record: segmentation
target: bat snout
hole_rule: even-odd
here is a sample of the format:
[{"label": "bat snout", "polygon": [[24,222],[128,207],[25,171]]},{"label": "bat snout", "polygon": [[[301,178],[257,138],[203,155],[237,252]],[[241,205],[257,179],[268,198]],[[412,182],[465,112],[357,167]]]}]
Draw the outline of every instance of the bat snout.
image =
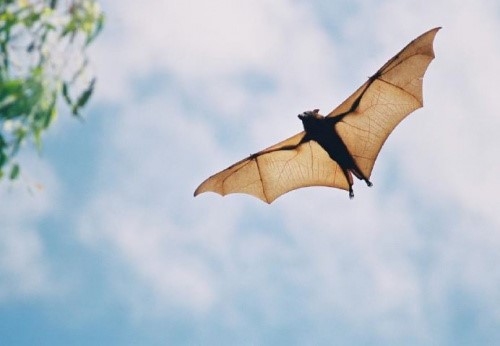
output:
[{"label": "bat snout", "polygon": [[311,111],[306,111],[298,115],[298,118],[302,120],[310,118],[314,113]]}]

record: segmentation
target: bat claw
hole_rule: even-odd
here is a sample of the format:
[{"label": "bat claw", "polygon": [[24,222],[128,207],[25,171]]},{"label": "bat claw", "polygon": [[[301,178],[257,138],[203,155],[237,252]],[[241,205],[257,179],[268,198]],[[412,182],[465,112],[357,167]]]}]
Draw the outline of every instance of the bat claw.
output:
[{"label": "bat claw", "polygon": [[354,198],[354,193],[352,189],[350,189],[349,192],[349,198],[352,199]]},{"label": "bat claw", "polygon": [[372,182],[368,181],[370,180],[365,180],[366,183],[368,187],[372,187],[373,186]]}]

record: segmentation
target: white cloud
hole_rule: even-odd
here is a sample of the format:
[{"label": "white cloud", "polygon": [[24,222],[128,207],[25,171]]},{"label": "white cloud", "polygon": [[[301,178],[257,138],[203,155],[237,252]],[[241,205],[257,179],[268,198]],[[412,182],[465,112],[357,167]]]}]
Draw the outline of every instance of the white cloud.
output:
[{"label": "white cloud", "polygon": [[92,219],[83,218],[81,227],[83,238],[87,244],[92,244],[102,251],[101,242],[105,244],[106,251],[112,251],[114,258],[124,260],[135,280],[139,280],[139,286],[151,292],[152,298],[148,295],[143,301],[137,301],[136,297],[129,297],[137,285],[130,281],[130,276],[120,277],[120,273],[111,277],[117,281],[116,286],[123,285],[123,289],[119,289],[125,298],[137,307],[136,312],[143,314],[147,311],[152,312],[163,312],[167,308],[173,307],[193,310],[201,313],[207,310],[214,301],[214,283],[209,270],[200,258],[190,256],[188,251],[190,243],[189,239],[184,238],[177,227],[169,224],[169,219],[161,218],[135,205],[129,206],[118,198],[110,197],[96,203]]},{"label": "white cloud", "polygon": [[[115,97],[126,95],[132,85],[130,81],[134,76],[165,71],[173,76],[178,84],[193,94],[198,93],[201,100],[209,100],[209,106],[233,113],[232,117],[241,116],[243,107],[251,102],[249,95],[238,93],[241,86],[235,78],[246,72],[258,72],[276,79],[280,92],[294,93],[286,96],[286,100],[307,99],[312,93],[316,94],[322,88],[314,88],[315,84],[323,85],[328,80],[335,57],[324,33],[318,26],[308,8],[299,3],[292,4],[284,0],[272,2],[262,1],[240,1],[220,0],[207,3],[195,0],[181,2],[169,1],[163,2],[151,1],[139,10],[136,6],[123,3],[109,11],[111,29],[108,36],[103,36],[97,47],[94,61],[98,65],[101,78],[101,95]],[[234,97],[246,97],[246,103],[239,103],[238,114],[234,113],[236,109],[224,109],[225,104],[233,102]],[[304,106],[311,107],[307,100]]]},{"label": "white cloud", "polygon": [[[47,165],[32,157],[21,158],[21,164],[24,169],[20,179],[14,183],[3,182],[0,191],[0,200],[5,201],[0,209],[0,301],[4,301],[53,294],[57,288],[48,260],[44,242],[37,228],[37,223],[48,213],[54,210],[55,202],[58,188],[53,173]],[[43,186],[29,177],[30,172],[36,172],[37,179],[44,182]]]},{"label": "white cloud", "polygon": [[38,234],[32,230],[28,230],[21,228],[14,228],[8,227],[1,232],[0,239],[0,271],[1,275],[0,284],[0,301],[11,300],[14,298],[36,296],[49,293],[51,286],[49,278],[49,269],[46,263],[43,245],[41,240]]},{"label": "white cloud", "polygon": [[[161,312],[173,306],[203,313],[208,311],[218,297],[211,266],[204,262],[206,251],[217,253],[226,249],[226,233],[232,228],[239,208],[233,208],[224,219],[219,215],[211,215],[208,211],[189,208],[196,182],[181,167],[196,170],[211,157],[217,157],[214,146],[207,137],[207,130],[197,122],[189,119],[184,110],[157,97],[149,102],[128,108],[123,114],[108,145],[112,149],[105,154],[102,169],[103,183],[101,192],[92,202],[89,209],[81,215],[80,233],[84,242],[98,251],[111,251],[119,261],[123,261],[139,281],[138,285],[151,292],[144,301],[137,302],[130,296],[132,288],[128,285],[121,285],[121,291],[142,314],[145,306]],[[198,140],[203,142],[205,155],[193,152]],[[158,117],[166,106],[175,111],[164,117]],[[188,223],[191,227],[180,227],[173,222],[176,218]],[[119,273],[114,279],[128,282],[129,278],[121,278]],[[199,155],[199,161],[189,159]],[[205,239],[202,246],[198,243],[200,239]]]}]

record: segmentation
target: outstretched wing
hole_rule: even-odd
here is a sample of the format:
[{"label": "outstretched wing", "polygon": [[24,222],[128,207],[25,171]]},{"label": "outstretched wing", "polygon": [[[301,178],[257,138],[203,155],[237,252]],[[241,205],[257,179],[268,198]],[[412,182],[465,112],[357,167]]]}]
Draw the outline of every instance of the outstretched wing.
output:
[{"label": "outstretched wing", "polygon": [[312,186],[324,186],[335,187],[348,190],[349,185],[338,164],[330,158],[320,145],[313,141],[301,142],[306,133],[302,132],[234,164],[226,169],[208,178],[196,190],[194,195],[209,191],[215,192],[223,196],[232,193],[244,193],[252,195],[267,203],[271,202],[284,193],[303,187]]},{"label": "outstretched wing", "polygon": [[433,46],[434,37],[440,28],[434,28],[420,36],[411,42],[377,71],[374,75],[353,94],[326,117],[343,116],[342,120],[336,124],[337,132],[344,142],[365,177],[370,177],[375,161],[382,146],[393,129],[408,115],[415,110],[423,106],[422,89],[423,76],[428,66],[434,57]]},{"label": "outstretched wing", "polygon": [[[328,117],[343,117],[336,125],[336,130],[342,139],[364,175],[369,178],[376,158],[384,142],[393,129],[403,118],[416,109],[422,107],[422,78],[430,62],[434,57],[432,44],[439,27],[422,35],[413,41],[387,63],[352,95],[328,115]],[[252,195],[268,203],[285,193],[298,188],[310,186],[328,186],[349,190],[349,185],[339,165],[329,157],[328,153],[315,141],[304,141],[305,132],[302,132],[279,143],[250,156],[205,180],[196,190],[194,195],[209,191],[224,195],[232,193],[244,193]]]}]

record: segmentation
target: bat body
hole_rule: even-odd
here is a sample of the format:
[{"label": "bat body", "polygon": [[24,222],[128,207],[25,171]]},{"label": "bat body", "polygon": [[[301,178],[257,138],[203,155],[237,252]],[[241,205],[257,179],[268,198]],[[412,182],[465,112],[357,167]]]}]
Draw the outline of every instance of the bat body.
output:
[{"label": "bat body", "polygon": [[299,115],[304,127],[304,131],[238,162],[205,180],[196,190],[194,195],[209,191],[224,195],[232,193],[244,193],[252,195],[269,204],[284,193],[303,187],[312,186],[327,186],[348,190],[351,198],[353,197],[353,175],[357,178],[365,181],[368,186],[372,185],[369,179],[376,159],[384,142],[395,127],[409,114],[423,105],[422,92],[422,82],[425,71],[434,57],[433,46],[434,37],[440,28],[435,28],[423,34],[411,42],[384,65],[347,99],[326,116],[319,115],[319,110],[308,111]]},{"label": "bat body", "polygon": [[368,186],[372,186],[372,184],[357,165],[355,160],[349,151],[336,129],[336,124],[343,119],[346,114],[335,117],[325,117],[319,114],[319,109],[312,111],[305,112],[298,116],[303,123],[305,134],[301,142],[314,141],[320,145],[323,150],[325,150],[329,157],[339,165],[343,173],[349,184],[349,195],[351,199],[355,196],[352,189],[353,181],[351,173],[355,175],[357,178],[366,182]]}]

